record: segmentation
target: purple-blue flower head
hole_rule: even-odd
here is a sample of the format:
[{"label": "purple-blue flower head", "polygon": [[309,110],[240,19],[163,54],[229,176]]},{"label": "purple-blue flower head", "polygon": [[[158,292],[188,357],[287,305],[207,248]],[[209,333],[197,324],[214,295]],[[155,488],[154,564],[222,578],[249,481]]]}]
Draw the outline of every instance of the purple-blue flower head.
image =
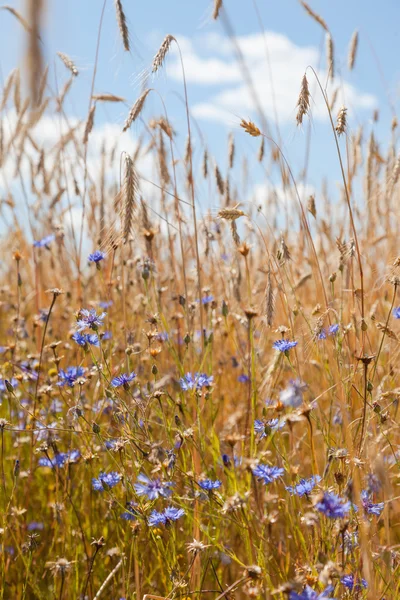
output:
[{"label": "purple-blue flower head", "polygon": [[53,459],[48,459],[50,458],[44,457],[40,458],[38,462],[39,466],[54,468],[60,468],[67,464],[71,464],[77,462],[80,456],[80,450],[72,450],[66,453],[60,452],[56,454]]},{"label": "purple-blue flower head", "polygon": [[79,312],[79,318],[77,322],[78,332],[88,328],[96,331],[98,328],[104,324],[104,319],[107,313],[104,312],[98,315],[97,314],[95,309],[81,309]]},{"label": "purple-blue flower head", "polygon": [[45,237],[40,240],[36,241],[33,242],[33,246],[39,248],[45,247],[48,248],[51,242],[52,243],[55,239],[55,235],[53,234],[51,234]]},{"label": "purple-blue flower head", "polygon": [[201,303],[204,305],[206,305],[212,303],[214,301],[214,297],[211,295],[207,295],[209,296],[206,296],[201,299]]},{"label": "purple-blue flower head", "polygon": [[172,507],[167,507],[163,512],[159,512],[155,510],[153,510],[148,520],[148,523],[151,527],[160,525],[162,524],[166,526],[177,520],[185,514],[185,512],[183,509],[179,509]]},{"label": "purple-blue flower head", "polygon": [[99,250],[97,250],[93,253],[89,254],[88,258],[89,262],[99,263],[100,262],[105,258],[106,254],[103,252]]},{"label": "purple-blue flower head", "polygon": [[111,472],[107,473],[101,472],[98,478],[92,478],[92,486],[94,490],[99,491],[103,491],[115,487],[120,481],[122,477],[119,473],[115,472]]},{"label": "purple-blue flower head", "polygon": [[172,492],[170,488],[174,485],[171,481],[164,482],[159,478],[152,480],[145,475],[141,473],[138,477],[138,483],[134,484],[134,488],[138,496],[147,496],[149,500],[154,500],[160,497],[166,498],[171,496]]},{"label": "purple-blue flower head", "polygon": [[259,479],[263,481],[265,485],[269,484],[284,474],[284,469],[275,466],[271,466],[264,464],[260,464],[252,469],[252,473]]},{"label": "purple-blue flower head", "polygon": [[323,328],[316,337],[320,340],[325,340],[327,336],[326,332],[327,331]]},{"label": "purple-blue flower head", "polygon": [[356,579],[353,574],[347,574],[349,575],[344,575],[340,580],[343,585],[352,591],[354,588],[354,591],[361,591],[363,587],[364,588],[368,587],[367,581],[363,578],[358,578]]},{"label": "purple-blue flower head", "polygon": [[136,378],[136,373],[132,372],[129,374],[122,373],[120,376],[114,377],[111,381],[111,385],[114,387],[119,387],[123,386],[126,387],[124,388],[129,387],[129,383],[134,379]]},{"label": "purple-blue flower head", "polygon": [[219,480],[204,479],[204,480],[199,481],[199,485],[203,490],[210,491],[216,490],[222,486],[222,482]]},{"label": "purple-blue flower head", "polygon": [[285,423],[284,421],[280,421],[277,417],[273,419],[266,420],[256,419],[254,422],[254,429],[255,433],[259,436],[259,439],[262,439],[268,436],[272,431],[280,429],[284,427]]},{"label": "purple-blue flower head", "polygon": [[239,383],[246,383],[250,381],[250,377],[247,375],[243,373],[244,374],[240,374],[237,379]]},{"label": "purple-blue flower head", "polygon": [[121,513],[120,518],[121,518],[127,521],[132,521],[136,520],[137,511],[136,511],[134,502],[127,502],[126,504],[126,508],[125,512]]},{"label": "purple-blue flower head", "polygon": [[302,496],[309,495],[322,478],[318,474],[308,479],[301,479],[296,485],[292,486],[287,486],[286,489],[293,495]]},{"label": "purple-blue flower head", "polygon": [[400,306],[393,308],[393,314],[394,318],[399,319],[400,319]]},{"label": "purple-blue flower head", "polygon": [[367,514],[373,514],[379,516],[384,508],[384,502],[378,503],[373,503],[373,502],[367,490],[363,490],[361,493],[361,497],[362,503],[364,509]]},{"label": "purple-blue flower head", "polygon": [[85,372],[85,367],[68,367],[65,371],[60,368],[59,375],[59,380],[57,383],[58,386],[63,387],[67,385],[72,388],[77,379],[84,376]]},{"label": "purple-blue flower head", "polygon": [[205,387],[207,388],[212,386],[213,382],[213,375],[209,376],[203,373],[195,373],[194,376],[190,372],[185,374],[183,378],[180,379],[180,385],[182,390],[186,391],[194,389],[199,390]]},{"label": "purple-blue flower head", "polygon": [[315,504],[315,508],[329,518],[345,518],[350,511],[351,503],[340,497],[334,494],[329,492],[325,492],[321,500]]},{"label": "purple-blue flower head", "polygon": [[297,341],[291,341],[287,339],[279,339],[273,343],[273,347],[279,351],[280,352],[284,353],[288,353],[291,348],[295,347],[298,343]]},{"label": "purple-blue flower head", "polygon": [[291,380],[289,386],[284,390],[280,392],[280,399],[281,403],[285,405],[294,408],[298,408],[302,404],[303,400],[303,393],[307,387],[305,383],[304,383],[298,379],[294,380]]},{"label": "purple-blue flower head", "polygon": [[307,585],[303,591],[300,594],[293,591],[291,591],[289,596],[289,600],[335,600],[328,595],[334,590],[333,586],[329,586],[321,593],[316,592],[312,588]]},{"label": "purple-blue flower head", "polygon": [[339,329],[339,325],[337,324],[333,324],[329,327],[328,331],[329,335],[334,336],[338,333]]},{"label": "purple-blue flower head", "polygon": [[99,347],[99,339],[97,334],[83,334],[79,332],[77,332],[72,335],[72,339],[79,345],[83,347],[86,347],[90,345],[94,346]]}]

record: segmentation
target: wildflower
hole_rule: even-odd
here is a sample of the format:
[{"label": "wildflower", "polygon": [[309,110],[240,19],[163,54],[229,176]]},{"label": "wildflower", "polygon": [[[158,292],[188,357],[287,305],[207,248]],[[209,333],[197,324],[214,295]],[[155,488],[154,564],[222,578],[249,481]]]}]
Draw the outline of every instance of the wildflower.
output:
[{"label": "wildflower", "polygon": [[92,478],[92,486],[94,490],[99,491],[103,491],[106,489],[115,487],[120,481],[122,477],[119,473],[115,472],[111,472],[107,473],[101,472],[98,478]]},{"label": "wildflower", "polygon": [[59,380],[57,383],[58,386],[63,387],[67,385],[72,388],[78,378],[84,376],[85,371],[85,367],[68,367],[66,371],[60,369],[59,374]]},{"label": "wildflower", "polygon": [[138,477],[139,483],[134,484],[134,488],[138,496],[147,496],[149,500],[154,500],[161,496],[165,498],[169,497],[172,493],[170,489],[173,485],[173,482],[162,482],[160,478],[152,480],[145,475],[141,473]]},{"label": "wildflower", "polygon": [[371,499],[370,495],[366,489],[361,492],[361,496],[362,504],[364,509],[367,514],[373,514],[379,516],[384,508],[384,502],[378,503],[373,503]]},{"label": "wildflower", "polygon": [[105,309],[111,307],[113,305],[113,301],[111,300],[107,301],[99,301],[98,304],[100,307],[101,308]]},{"label": "wildflower", "polygon": [[237,380],[241,383],[246,383],[250,381],[250,377],[249,376],[245,374],[242,374],[238,376]]},{"label": "wildflower", "polygon": [[49,310],[47,309],[39,309],[39,314],[38,319],[42,322],[46,323],[49,317]]},{"label": "wildflower", "polygon": [[279,339],[273,343],[273,347],[279,351],[280,352],[287,354],[291,348],[295,347],[298,343],[297,341],[291,341],[287,339]]},{"label": "wildflower", "polygon": [[206,296],[201,299],[201,303],[204,305],[207,305],[213,302],[214,301],[214,297],[211,295],[207,295],[209,296]]},{"label": "wildflower", "polygon": [[214,481],[210,479],[205,479],[200,481],[199,480],[199,485],[203,490],[210,491],[220,488],[222,486],[222,482],[218,479]]},{"label": "wildflower", "polygon": [[329,518],[344,518],[349,512],[351,504],[350,502],[332,493],[325,492],[321,500],[315,504],[315,508]]},{"label": "wildflower", "polygon": [[51,242],[53,242],[55,238],[55,234],[51,234],[45,237],[40,240],[36,241],[33,242],[33,246],[39,248],[45,247],[48,249]]},{"label": "wildflower", "polygon": [[329,327],[328,331],[329,335],[333,336],[337,334],[339,330],[339,325],[337,324],[333,324]]},{"label": "wildflower", "polygon": [[302,479],[294,486],[287,486],[286,489],[288,491],[292,494],[299,496],[309,495],[317,484],[321,480],[320,476],[316,475],[308,479]]},{"label": "wildflower", "polygon": [[298,407],[302,404],[303,400],[303,393],[307,387],[305,383],[302,382],[298,379],[290,381],[290,385],[284,390],[280,394],[280,401],[286,406],[290,406],[294,408]]},{"label": "wildflower", "polygon": [[103,260],[105,258],[106,254],[103,252],[99,250],[97,250],[93,253],[89,254],[88,259],[91,262],[93,262],[97,264]]},{"label": "wildflower", "polygon": [[80,450],[73,450],[66,453],[58,452],[60,453],[55,454],[54,458],[52,459],[45,457],[40,458],[38,462],[39,466],[54,468],[60,468],[69,463],[76,463],[80,456]]},{"label": "wildflower", "polygon": [[44,524],[41,522],[37,522],[33,521],[28,524],[27,529],[29,531],[39,530],[43,530],[44,528]]},{"label": "wildflower", "polygon": [[136,514],[137,514],[134,508],[135,504],[134,502],[127,502],[126,505],[126,511],[122,513],[121,512],[120,518],[121,518],[127,521],[132,521],[136,520]]},{"label": "wildflower", "polygon": [[271,466],[263,464],[260,464],[252,469],[252,473],[259,479],[263,481],[265,485],[269,484],[284,474],[284,469],[275,466]]},{"label": "wildflower", "polygon": [[394,318],[399,319],[400,319],[400,306],[393,309],[393,314]]},{"label": "wildflower", "polygon": [[284,421],[281,421],[277,418],[267,420],[262,420],[258,419],[254,421],[254,430],[257,435],[258,433],[260,440],[266,437],[274,430],[281,429],[285,425]]},{"label": "wildflower", "polygon": [[368,586],[367,582],[366,580],[362,578],[356,579],[353,574],[349,574],[344,576],[343,576],[340,581],[346,587],[351,590],[358,591],[359,591],[363,588],[367,588]]},{"label": "wildflower", "polygon": [[198,554],[206,549],[212,545],[209,544],[207,545],[202,542],[197,540],[194,537],[193,542],[191,542],[186,544],[189,553],[193,553],[191,554],[196,555]]},{"label": "wildflower", "polygon": [[373,473],[369,473],[367,477],[367,492],[370,494],[379,492],[381,488],[381,483],[378,477]]},{"label": "wildflower", "polygon": [[102,338],[104,340],[108,340],[112,338],[112,332],[110,331],[104,331]]},{"label": "wildflower", "polygon": [[326,331],[324,328],[318,333],[317,338],[321,340],[325,340],[327,336]]},{"label": "wildflower", "polygon": [[79,345],[83,347],[90,345],[94,346],[99,347],[99,339],[97,335],[98,334],[82,334],[79,332],[77,332],[72,335],[72,339]]},{"label": "wildflower", "polygon": [[173,522],[177,520],[185,514],[185,512],[183,509],[179,509],[172,507],[167,507],[163,512],[159,512],[155,510],[153,510],[148,520],[148,523],[151,527],[160,525],[161,524],[168,525]]},{"label": "wildflower", "polygon": [[10,390],[9,389],[9,385],[10,386],[15,389],[18,385],[18,381],[14,377],[10,380],[2,379],[0,377],[0,395],[5,392]]},{"label": "wildflower", "polygon": [[119,376],[115,377],[111,380],[111,384],[113,387],[117,387],[124,386],[124,388],[130,387],[129,386],[129,382],[136,378],[136,373],[132,372],[130,374],[126,374],[124,373]]},{"label": "wildflower", "polygon": [[79,318],[77,322],[78,332],[87,328],[97,331],[98,327],[104,325],[104,319],[107,313],[105,312],[98,315],[97,314],[95,309],[81,309],[79,312],[80,320]]},{"label": "wildflower", "polygon": [[183,391],[187,391],[193,389],[201,390],[204,387],[210,387],[213,383],[213,376],[208,376],[205,374],[195,373],[193,377],[192,373],[186,373],[184,377],[180,379],[180,386]]},{"label": "wildflower", "polygon": [[320,594],[307,585],[303,591],[299,594],[293,591],[291,591],[289,596],[289,600],[335,600],[328,595],[334,590],[333,586],[329,586]]}]

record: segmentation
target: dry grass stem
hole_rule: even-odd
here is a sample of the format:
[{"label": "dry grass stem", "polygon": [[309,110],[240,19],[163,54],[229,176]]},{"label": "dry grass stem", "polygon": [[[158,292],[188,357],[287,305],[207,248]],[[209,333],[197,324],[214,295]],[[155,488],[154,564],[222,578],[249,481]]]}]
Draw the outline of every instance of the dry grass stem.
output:
[{"label": "dry grass stem", "polygon": [[311,8],[305,1],[301,0],[301,3],[304,8],[309,15],[310,16],[327,32],[329,32],[329,30],[326,23],[321,16],[311,9]]}]

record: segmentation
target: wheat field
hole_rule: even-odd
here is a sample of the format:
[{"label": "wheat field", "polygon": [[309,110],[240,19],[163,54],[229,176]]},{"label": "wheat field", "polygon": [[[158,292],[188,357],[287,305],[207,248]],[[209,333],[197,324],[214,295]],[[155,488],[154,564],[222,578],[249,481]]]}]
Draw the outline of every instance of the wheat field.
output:
[{"label": "wheat field", "polygon": [[[41,35],[45,4],[28,0],[24,14],[9,6],[1,7],[21,28],[27,41],[27,61],[4,78],[0,98],[0,599],[24,599],[261,599],[294,600],[342,599],[397,600],[400,596],[399,414],[400,266],[399,240],[400,163],[397,120],[394,115],[386,147],[360,124],[319,77],[317,65],[308,65],[293,97],[293,126],[307,143],[315,133],[314,98],[319,97],[329,126],[326,144],[333,148],[339,178],[337,198],[328,185],[308,195],[304,177],[293,168],[278,137],[263,114],[239,115],[227,140],[225,161],[218,160],[191,114],[190,87],[185,80],[185,56],[177,36],[165,32],[133,102],[122,97],[118,89],[97,92],[93,77],[86,119],[77,120],[67,109],[69,95],[81,76],[81,66],[61,50],[46,66]],[[157,90],[172,51],[182,69],[181,114],[178,125],[168,118],[168,100]],[[304,14],[327,40],[322,51],[330,79],[336,81],[335,41],[325,20],[303,1]],[[243,192],[253,166],[278,174],[280,191],[257,197]],[[113,13],[122,52],[132,53],[131,12],[128,1],[114,0]],[[102,108],[118,104],[122,116],[116,138],[98,140],[96,120]],[[229,1],[215,0],[208,19],[224,21],[229,15]],[[357,65],[358,35],[356,31],[348,45],[348,76]],[[49,121],[55,125],[51,144],[43,145],[41,133]],[[59,89],[54,88],[51,72],[54,61],[63,69]],[[134,147],[117,142],[124,132],[135,136]],[[211,209],[202,204],[199,189],[212,197]],[[243,165],[242,144],[249,152]]]}]

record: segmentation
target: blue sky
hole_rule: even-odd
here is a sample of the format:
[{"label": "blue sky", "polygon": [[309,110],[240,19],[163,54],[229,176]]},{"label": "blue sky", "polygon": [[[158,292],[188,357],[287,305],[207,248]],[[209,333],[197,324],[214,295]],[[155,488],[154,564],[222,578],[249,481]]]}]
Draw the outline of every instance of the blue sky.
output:
[{"label": "blue sky", "polygon": [[[143,72],[150,66],[152,57],[167,33],[175,35],[181,44],[188,80],[189,101],[195,118],[201,128],[206,143],[221,165],[226,164],[226,142],[229,131],[234,130],[239,153],[255,157],[259,145],[239,131],[240,117],[257,119],[241,81],[241,75],[228,41],[227,33],[222,20],[215,22],[211,19],[212,2],[197,0],[123,0],[131,35],[132,49],[130,54],[123,51],[116,24],[113,0],[106,1],[95,92],[112,92],[123,97],[132,105],[141,90]],[[345,102],[349,109],[349,132],[355,132],[360,124],[365,125],[365,137],[373,127],[384,144],[389,138],[392,107],[397,108],[399,91],[399,64],[397,60],[399,41],[400,2],[393,0],[378,3],[374,0],[333,1],[315,0],[309,3],[327,22],[334,38],[338,77],[336,83],[345,89]],[[295,118],[297,97],[302,75],[308,64],[322,68],[322,79],[326,80],[324,32],[306,13],[297,0],[256,0],[267,35],[266,39],[272,67],[283,146],[296,174],[300,172],[304,162],[306,131],[296,128]],[[102,0],[47,0],[47,19],[44,40],[47,61],[52,65],[52,83],[61,88],[68,75],[56,55],[57,51],[65,52],[74,60],[80,72],[66,105],[71,115],[86,118]],[[272,121],[272,95],[269,83],[264,39],[252,0],[225,0],[224,4],[232,26],[254,76],[260,102]],[[334,180],[338,175],[337,163],[325,113],[321,109],[319,96],[309,75],[313,98],[312,137],[309,181],[317,187],[323,174]],[[175,52],[168,59],[168,69],[149,83],[164,96],[170,118],[181,135],[182,148],[186,137],[184,114],[182,106],[182,82]],[[22,60],[25,41],[23,31],[13,16],[0,10],[0,80]],[[127,112],[124,106],[101,105],[96,114],[96,128],[108,123],[121,128]],[[349,41],[355,28],[359,30],[360,40],[355,71],[347,72],[346,61]],[[151,94],[144,113],[146,117],[162,114],[159,97]],[[264,174],[255,167],[253,180],[262,185]],[[374,125],[371,118],[374,106],[380,109],[380,120]],[[10,5],[23,12],[23,1],[9,1]],[[132,135],[141,133],[139,124]],[[202,159],[200,150],[197,154],[197,164]]]}]

